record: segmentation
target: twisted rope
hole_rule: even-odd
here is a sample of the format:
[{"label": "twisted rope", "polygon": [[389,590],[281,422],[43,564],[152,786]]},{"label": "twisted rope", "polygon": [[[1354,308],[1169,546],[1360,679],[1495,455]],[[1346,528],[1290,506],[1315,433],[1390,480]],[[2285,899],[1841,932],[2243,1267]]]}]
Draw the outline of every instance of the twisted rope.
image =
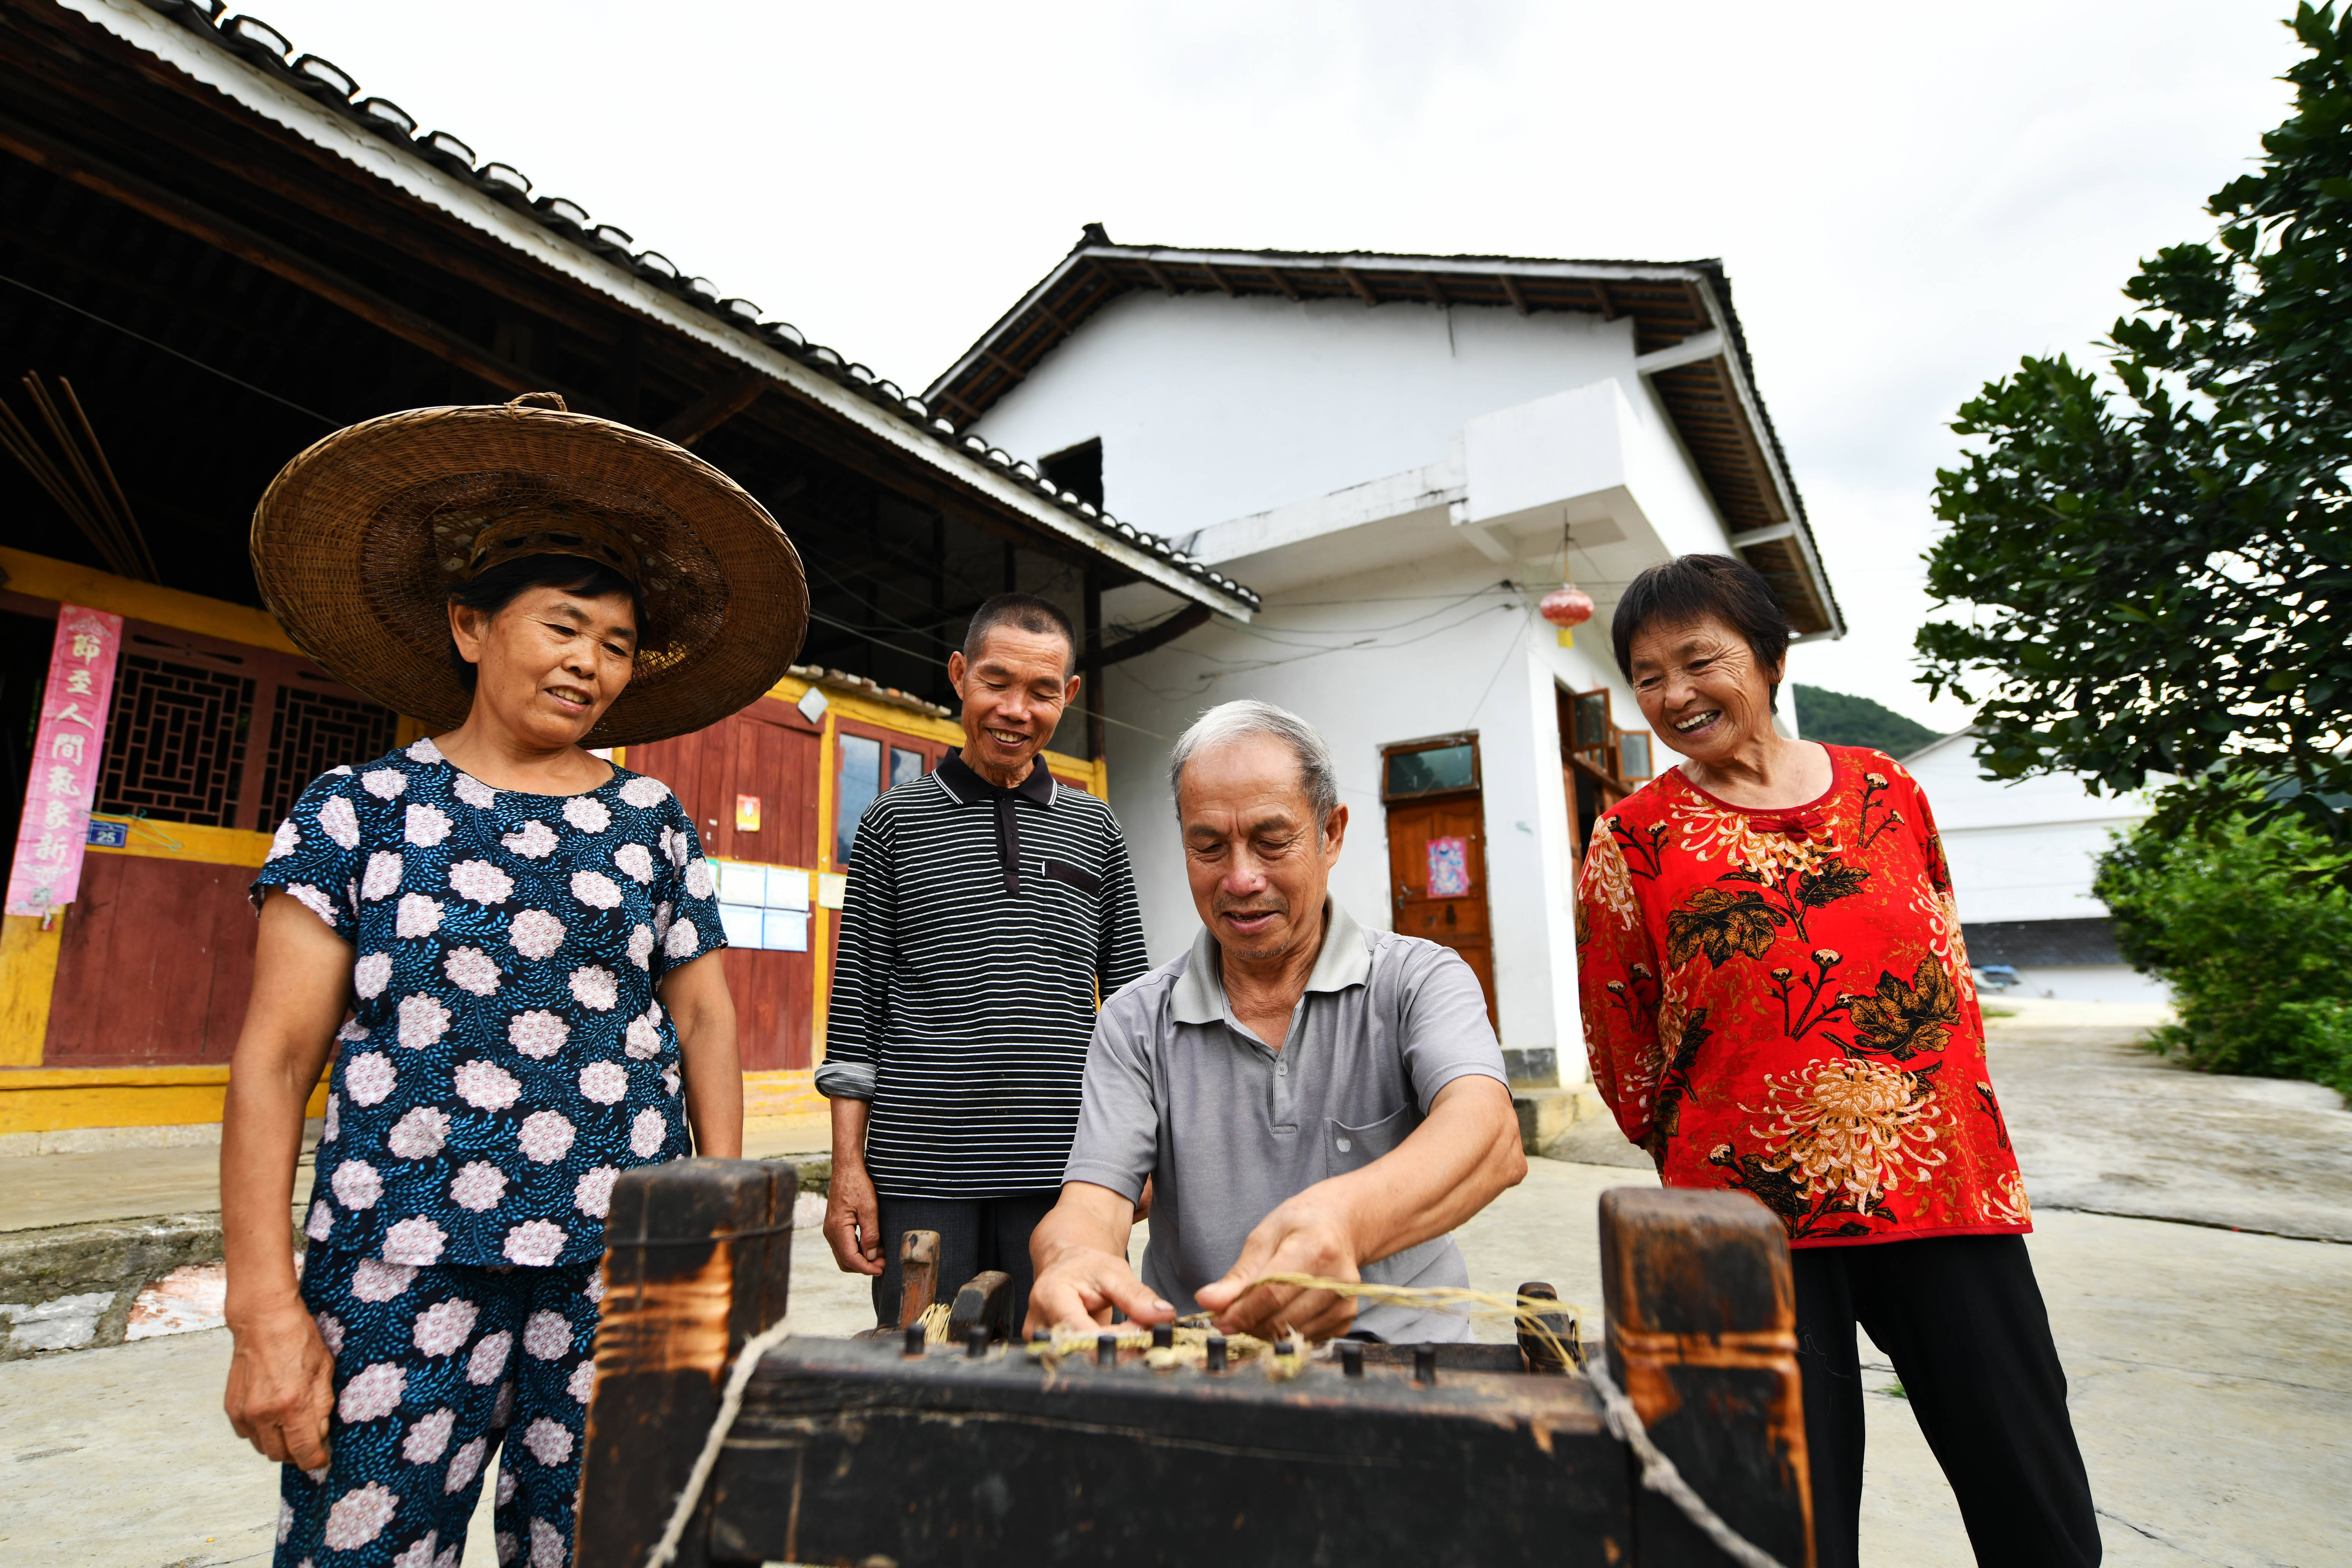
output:
[{"label": "twisted rope", "polygon": [[1689,1485],[1670,1458],[1654,1444],[1630,1399],[1616,1385],[1605,1368],[1606,1355],[1595,1355],[1584,1369],[1584,1373],[1602,1400],[1604,1416],[1612,1434],[1630,1447],[1642,1463],[1641,1484],[1672,1501],[1696,1528],[1743,1568],[1784,1568],[1779,1561],[1734,1531]]},{"label": "twisted rope", "polygon": [[667,1568],[676,1559],[685,1531],[725,1441],[740,1412],[749,1382],[763,1354],[782,1344],[789,1336],[789,1320],[782,1320],[744,1344],[730,1370],[719,1411],[663,1532],[647,1559],[647,1568]]}]

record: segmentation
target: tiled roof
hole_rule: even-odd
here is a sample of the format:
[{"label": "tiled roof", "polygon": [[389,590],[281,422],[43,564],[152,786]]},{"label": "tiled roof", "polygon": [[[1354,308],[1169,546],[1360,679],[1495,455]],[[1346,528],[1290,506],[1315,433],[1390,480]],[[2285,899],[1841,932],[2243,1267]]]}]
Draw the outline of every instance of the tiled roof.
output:
[{"label": "tiled roof", "polygon": [[[1780,444],[1755,386],[1752,363],[1721,262],[1711,259],[1673,262],[1214,249],[1114,243],[1097,224],[1088,226],[1073,249],[924,392],[929,405],[966,427],[1024,380],[1053,349],[1112,299],[1134,290],[1389,304],[1487,306],[1529,312],[1559,310],[1632,319],[1637,353],[1666,355],[1667,366],[1646,373],[1743,554],[1772,581],[1794,627],[1809,635],[1842,630],[1842,621]],[[1685,358],[1672,352],[1687,343],[1712,348]]]},{"label": "tiled roof", "polygon": [[486,158],[452,132],[425,128],[393,100],[366,92],[351,74],[318,55],[300,53],[280,31],[249,14],[228,14],[223,0],[141,0],[149,8],[226,49],[341,117],[470,184],[551,231],[599,254],[719,321],[757,337],[891,414],[926,437],[992,466],[1094,531],[1146,552],[1253,610],[1262,603],[1258,594],[1179,551],[1167,540],[1102,511],[1045,479],[1034,466],[959,431],[925,402],[833,348],[809,342],[792,323],[766,317],[761,307],[685,268],[612,223],[600,221],[571,198],[537,192],[531,180],[511,164]]}]

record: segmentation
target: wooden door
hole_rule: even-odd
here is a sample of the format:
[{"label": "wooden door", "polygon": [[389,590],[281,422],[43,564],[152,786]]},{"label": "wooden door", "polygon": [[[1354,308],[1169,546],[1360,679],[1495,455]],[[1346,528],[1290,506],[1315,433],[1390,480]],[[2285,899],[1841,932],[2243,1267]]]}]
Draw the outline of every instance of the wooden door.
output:
[{"label": "wooden door", "polygon": [[226,1065],[234,1050],[251,989],[257,934],[246,891],[255,873],[249,867],[95,852],[86,859],[79,898],[58,912],[63,932],[43,1055],[44,1066],[76,1068]]},{"label": "wooden door", "polygon": [[1495,1016],[1495,983],[1483,846],[1482,797],[1475,793],[1390,803],[1387,822],[1391,874],[1393,929],[1402,933],[1435,942],[1458,952],[1477,974],[1492,1021]]},{"label": "wooden door", "polygon": [[[790,704],[766,697],[724,721],[688,735],[629,749],[626,764],[669,785],[696,821],[707,855],[813,869],[817,864],[817,798],[821,732]],[[741,1064],[747,1072],[806,1068],[812,1064],[815,961],[812,952],[730,949],[722,961],[736,1009]]]}]

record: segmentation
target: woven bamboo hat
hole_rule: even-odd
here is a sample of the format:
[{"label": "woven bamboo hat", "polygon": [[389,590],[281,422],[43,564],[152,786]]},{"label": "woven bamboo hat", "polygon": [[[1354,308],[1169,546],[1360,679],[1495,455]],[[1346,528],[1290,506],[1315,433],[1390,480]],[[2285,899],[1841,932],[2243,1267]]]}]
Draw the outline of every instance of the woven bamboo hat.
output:
[{"label": "woven bamboo hat", "polygon": [[256,510],[249,545],[254,574],[266,603],[294,643],[339,679],[396,711],[446,730],[466,721],[472,702],[449,661],[447,593],[486,569],[532,553],[572,554],[613,567],[641,587],[646,617],[632,681],[583,742],[599,747],[648,742],[714,724],[767,691],[798,656],[809,617],[804,573],[796,552],[770,513],[723,473],[671,442],[619,424],[567,412],[554,394],[530,394],[504,405],[423,408],[382,416],[339,430],[299,455],[274,479]]}]

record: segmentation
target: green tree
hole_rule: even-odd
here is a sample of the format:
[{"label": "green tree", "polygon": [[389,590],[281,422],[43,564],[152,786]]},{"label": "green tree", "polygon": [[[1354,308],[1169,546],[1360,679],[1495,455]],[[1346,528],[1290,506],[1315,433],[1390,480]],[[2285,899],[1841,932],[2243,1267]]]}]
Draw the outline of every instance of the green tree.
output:
[{"label": "green tree", "polygon": [[1938,472],[1934,508],[1949,528],[1928,555],[1928,585],[1940,601],[1975,606],[1965,618],[1930,623],[1916,638],[1931,690],[1982,691],[1980,758],[1996,777],[2079,770],[2114,792],[2139,787],[2153,772],[2179,777],[2159,797],[2158,832],[2191,830],[2233,816],[2301,821],[2313,861],[2352,886],[2352,661],[2345,607],[2352,564],[2347,474],[2352,464],[2352,16],[2304,4],[2291,25],[2306,55],[2286,74],[2296,92],[2294,115],[2263,139],[2260,165],[2211,198],[2217,237],[2162,250],[2126,287],[2135,310],[2111,328],[2103,375],[2060,359],[2030,358],[1963,406],[1952,428],[1977,440],[1958,468]]},{"label": "green tree", "polygon": [[2275,819],[2257,827],[2227,817],[2204,829],[2168,837],[2144,821],[2103,858],[2094,889],[2110,909],[2119,949],[2127,962],[2170,983],[2179,1023],[2158,1031],[2153,1043],[2210,1070],[2310,1079],[2352,1095],[2352,900],[2298,872],[2324,847],[2312,830],[2291,819]]},{"label": "green tree", "polygon": [[1900,758],[1936,739],[1937,732],[1870,699],[1795,683],[1794,689],[1799,722],[1805,738],[1834,744],[1875,748]]}]

